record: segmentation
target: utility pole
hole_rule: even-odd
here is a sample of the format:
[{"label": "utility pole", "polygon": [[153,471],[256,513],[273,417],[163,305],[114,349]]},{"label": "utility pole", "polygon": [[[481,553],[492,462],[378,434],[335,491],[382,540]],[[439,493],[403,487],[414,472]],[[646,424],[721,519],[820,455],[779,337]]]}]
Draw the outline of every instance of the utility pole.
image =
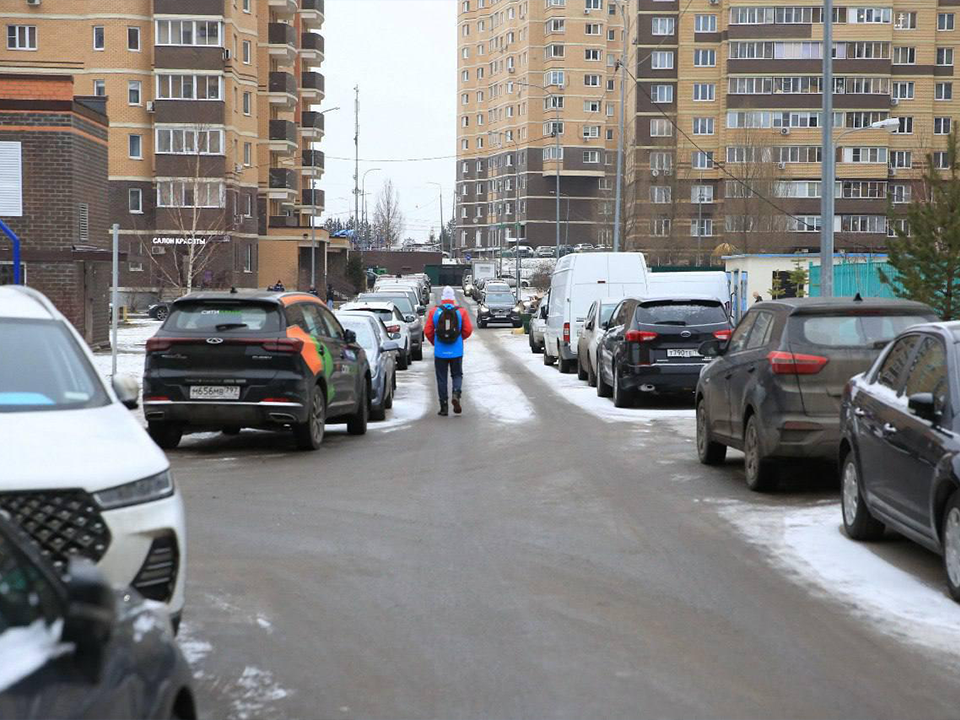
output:
[{"label": "utility pole", "polygon": [[114,223],[112,227],[112,278],[111,299],[112,303],[111,312],[111,380],[115,379],[117,372],[118,332],[118,304],[119,298],[118,294],[119,274],[119,224]]},{"label": "utility pole", "polygon": [[621,0],[619,6],[623,22],[622,35],[622,54],[619,61],[620,79],[619,137],[618,139],[616,180],[613,252],[619,252],[621,240],[622,169],[623,163],[625,122],[626,65],[628,50],[627,38],[628,32],[628,21],[625,7],[626,3]]},{"label": "utility pole", "polygon": [[359,88],[357,84],[355,88],[355,134],[354,138],[355,148],[355,172],[354,177],[355,185],[354,189],[355,201],[354,228],[354,240],[357,242],[360,249],[362,259],[363,248],[362,243],[359,239],[359,199],[360,201],[359,176]]},{"label": "utility pole", "polygon": [[696,263],[698,267],[701,261],[702,243],[702,214],[703,192],[703,175],[702,170],[700,172],[698,188],[698,221],[697,244],[697,254]]},{"label": "utility pole", "polygon": [[[439,192],[440,212],[440,230],[439,237],[441,254],[444,250],[443,239],[443,213],[442,186],[440,183],[434,182],[429,182],[426,183],[438,187]],[[451,245],[451,258],[453,253],[453,249]]]},{"label": "utility pole", "polygon": [[559,261],[560,257],[560,193],[561,173],[563,162],[561,155],[562,151],[560,143],[559,123],[555,121],[553,128],[556,141],[556,151],[557,170],[555,190],[556,194],[556,260]]},{"label": "utility pole", "polygon": [[833,297],[833,276],[835,189],[835,150],[833,140],[833,67],[832,47],[833,0],[824,0],[823,13],[824,13],[822,55],[823,78],[821,123],[822,127],[822,171],[823,175],[821,203],[820,292],[821,297]]}]

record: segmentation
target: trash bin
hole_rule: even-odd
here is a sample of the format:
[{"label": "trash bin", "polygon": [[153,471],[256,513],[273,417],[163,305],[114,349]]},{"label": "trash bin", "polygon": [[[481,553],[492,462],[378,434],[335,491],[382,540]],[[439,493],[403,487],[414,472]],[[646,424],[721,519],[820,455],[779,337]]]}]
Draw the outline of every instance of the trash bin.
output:
[{"label": "trash bin", "polygon": [[522,326],[525,334],[530,334],[530,329],[532,314],[531,313],[521,313]]}]

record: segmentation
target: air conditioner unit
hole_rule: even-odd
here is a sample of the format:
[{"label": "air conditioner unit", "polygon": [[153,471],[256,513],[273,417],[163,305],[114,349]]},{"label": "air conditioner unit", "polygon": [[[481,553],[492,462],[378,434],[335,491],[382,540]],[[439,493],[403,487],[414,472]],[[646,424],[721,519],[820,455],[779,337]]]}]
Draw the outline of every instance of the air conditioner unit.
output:
[{"label": "air conditioner unit", "polygon": [[229,61],[232,57],[231,50],[224,47],[223,52],[223,58],[225,61]]},{"label": "air conditioner unit", "polygon": [[510,74],[514,74],[515,72],[515,68],[513,67],[508,67],[508,73]]},{"label": "air conditioner unit", "polygon": [[782,170],[786,169],[786,163],[784,162],[778,162],[776,167],[780,170]]},{"label": "air conditioner unit", "polygon": [[156,106],[154,101],[147,101],[145,106],[148,113],[154,113],[156,109]]},{"label": "air conditioner unit", "polygon": [[719,0],[709,0],[709,4],[712,5],[719,5]]},{"label": "air conditioner unit", "polygon": [[892,166],[888,166],[888,175],[891,176],[896,176],[897,172],[896,173],[896,168]]},{"label": "air conditioner unit", "polygon": [[651,170],[651,176],[654,177],[658,177],[660,173],[661,172],[657,169],[655,168]]},{"label": "air conditioner unit", "polygon": [[34,6],[38,6],[41,4],[41,0],[27,0],[27,5]]},{"label": "air conditioner unit", "polygon": [[897,106],[899,103],[899,99],[894,97],[890,100],[891,106]]},{"label": "air conditioner unit", "polygon": [[166,248],[161,246],[152,246],[151,249],[151,255],[162,255],[166,253]]},{"label": "air conditioner unit", "polygon": [[788,136],[790,133],[790,128],[786,127],[784,127],[780,129],[780,134],[783,136]]},{"label": "air conditioner unit", "polygon": [[243,165],[239,163],[236,163],[234,173],[238,173],[242,172],[243,168]]},{"label": "air conditioner unit", "polygon": [[584,10],[584,14],[587,15],[588,15],[591,13],[591,9],[589,8],[585,8]]}]

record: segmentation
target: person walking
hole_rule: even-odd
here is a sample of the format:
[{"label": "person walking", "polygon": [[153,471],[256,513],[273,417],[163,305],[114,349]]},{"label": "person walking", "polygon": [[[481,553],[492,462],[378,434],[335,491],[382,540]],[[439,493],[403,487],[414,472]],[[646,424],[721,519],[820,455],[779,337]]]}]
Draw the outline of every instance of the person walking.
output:
[{"label": "person walking", "polygon": [[424,334],[434,347],[435,367],[440,405],[439,416],[448,416],[448,371],[452,381],[452,403],[455,414],[462,413],[462,391],[464,342],[472,333],[473,329],[467,310],[457,305],[454,290],[449,286],[445,286],[442,291],[440,303],[429,311],[424,330]]}]

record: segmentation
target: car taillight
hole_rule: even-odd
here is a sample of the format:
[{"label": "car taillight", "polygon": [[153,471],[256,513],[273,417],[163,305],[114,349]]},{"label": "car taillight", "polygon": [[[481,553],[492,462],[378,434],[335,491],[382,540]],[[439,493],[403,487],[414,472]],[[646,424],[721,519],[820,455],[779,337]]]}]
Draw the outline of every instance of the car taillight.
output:
[{"label": "car taillight", "polygon": [[151,337],[146,341],[146,352],[160,352],[168,350],[173,343],[172,339]]},{"label": "car taillight", "polygon": [[400,325],[394,324],[386,326],[387,331],[390,333],[395,333],[400,332]]},{"label": "car taillight", "polygon": [[654,340],[658,337],[658,333],[650,331],[646,331],[630,330],[625,333],[625,340],[628,342],[649,342]]},{"label": "car taillight", "polygon": [[729,329],[716,331],[713,334],[716,339],[723,341],[727,341],[731,338],[732,334],[732,330]]},{"label": "car taillight", "polygon": [[295,403],[296,401],[287,398],[279,397],[269,397],[262,400],[261,402],[266,403]]},{"label": "car taillight", "polygon": [[144,402],[169,402],[170,398],[166,396],[148,396],[143,398]]},{"label": "car taillight", "polygon": [[563,341],[569,344],[571,335],[570,330],[570,323],[564,323],[563,328]]},{"label": "car taillight", "polygon": [[829,363],[829,358],[818,356],[779,351],[771,351],[767,357],[775,374],[788,374],[809,375],[818,373]]},{"label": "car taillight", "polygon": [[304,346],[303,340],[296,338],[279,338],[261,341],[263,348],[269,351],[291,353],[300,353]]}]

